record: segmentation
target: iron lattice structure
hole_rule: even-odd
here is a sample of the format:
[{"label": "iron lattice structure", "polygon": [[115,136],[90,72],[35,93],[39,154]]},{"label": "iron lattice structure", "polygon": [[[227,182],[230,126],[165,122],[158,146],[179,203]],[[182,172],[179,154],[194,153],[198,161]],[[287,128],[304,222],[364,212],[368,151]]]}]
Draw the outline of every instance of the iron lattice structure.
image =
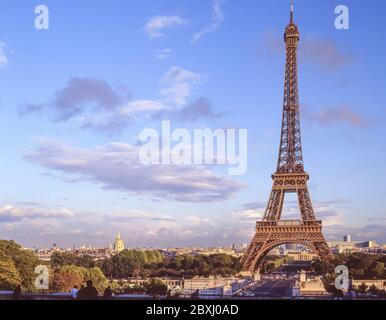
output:
[{"label": "iron lattice structure", "polygon": [[[301,137],[297,66],[297,51],[300,34],[297,26],[294,22],[293,2],[291,5],[291,15],[290,22],[286,28],[284,38],[286,45],[286,60],[282,128],[277,171],[272,177],[274,182],[269,201],[262,222],[257,222],[256,233],[250,245],[242,259],[243,272],[254,272],[260,268],[265,256],[274,248],[285,243],[294,243],[303,245],[314,251],[324,261],[329,261],[334,259],[322,233],[322,222],[317,220],[315,216],[307,185],[309,177],[304,168]],[[295,221],[289,221],[281,220],[284,199],[286,193],[296,193],[301,214],[301,220]]]}]

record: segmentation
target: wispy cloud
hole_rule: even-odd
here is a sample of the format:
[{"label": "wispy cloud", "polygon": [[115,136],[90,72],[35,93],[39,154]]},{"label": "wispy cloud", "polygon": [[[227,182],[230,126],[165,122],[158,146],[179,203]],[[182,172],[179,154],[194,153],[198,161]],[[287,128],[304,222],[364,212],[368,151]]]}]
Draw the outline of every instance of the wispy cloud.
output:
[{"label": "wispy cloud", "polygon": [[164,48],[164,49],[157,50],[156,58],[160,60],[164,60],[168,58],[172,55],[173,51],[173,50],[168,48]]},{"label": "wispy cloud", "polygon": [[350,53],[346,52],[339,47],[336,42],[328,39],[320,39],[322,38],[308,36],[300,43],[299,47],[301,58],[308,62],[316,65],[324,69],[330,70],[332,71],[340,69],[347,66],[354,62],[354,58]]},{"label": "wispy cloud", "polygon": [[192,39],[191,42],[194,43],[198,41],[205,35],[209,33],[213,32],[220,27],[223,22],[224,18],[224,14],[221,7],[223,0],[213,0],[212,7],[213,12],[212,13],[212,22],[211,24],[200,31],[194,34]]},{"label": "wispy cloud", "polygon": [[315,121],[325,126],[329,126],[337,124],[346,124],[350,126],[357,127],[361,127],[365,126],[367,122],[365,118],[361,115],[356,113],[353,108],[347,105],[340,105],[342,106],[330,107],[324,107],[319,109],[315,111],[304,108],[304,116],[308,119]]},{"label": "wispy cloud", "polygon": [[[330,72],[340,70],[350,65],[355,62],[354,56],[347,50],[343,49],[334,41],[330,39],[326,39],[310,35],[306,35],[299,41],[299,59],[324,71]],[[285,54],[285,44],[280,35],[282,31],[271,30],[266,32],[263,36],[263,46],[259,48],[259,53],[266,53],[268,57],[272,57],[272,54],[279,55]]]},{"label": "wispy cloud", "polygon": [[203,98],[201,98],[196,101],[192,103],[187,105],[178,112],[176,114],[178,120],[188,122],[194,122],[200,119],[204,118],[211,119],[216,119],[222,117],[225,113],[218,113],[213,110],[212,105],[210,100]]},{"label": "wispy cloud", "polygon": [[155,16],[148,21],[145,26],[144,29],[147,34],[151,39],[160,38],[166,36],[165,31],[174,27],[182,26],[188,24],[188,21],[178,16]]},{"label": "wispy cloud", "polygon": [[[343,219],[342,214],[342,210],[345,209],[349,201],[342,199],[336,199],[338,200],[319,202],[314,202],[313,205],[316,217],[323,220],[325,226],[329,226],[338,225],[342,224]],[[253,203],[245,204],[242,209],[235,212],[234,219],[238,221],[247,222],[252,223],[263,218],[264,213],[266,208],[266,203],[259,202],[257,203]],[[297,201],[287,201],[284,206],[282,214],[282,218],[287,219],[291,219],[300,220],[301,218],[299,206]]]},{"label": "wispy cloud", "polygon": [[161,89],[160,93],[166,103],[170,103],[177,106],[182,106],[186,104],[187,100],[191,93],[194,86],[202,83],[205,78],[204,75],[195,73],[178,67],[174,66],[167,72],[161,80]]},{"label": "wispy cloud", "polygon": [[6,51],[7,49],[7,44],[4,42],[0,41],[0,68],[5,68],[8,64],[8,59]]},{"label": "wispy cloud", "polygon": [[65,175],[67,181],[78,182],[83,181],[95,183],[107,190],[114,190],[128,193],[184,202],[207,202],[222,201],[230,198],[242,188],[241,184],[215,174],[207,168],[196,166],[153,165],[147,166],[141,164],[139,160],[140,147],[122,143],[111,143],[107,145],[88,149],[77,148],[48,140],[40,140],[33,151],[26,155],[26,159],[44,168],[54,170]]},{"label": "wispy cloud", "polygon": [[342,224],[338,225],[330,226],[325,229],[325,234],[327,239],[334,240],[342,240],[342,236],[346,234],[350,234],[352,239],[356,241],[366,241],[370,240],[377,241],[381,244],[386,242],[386,223],[378,223],[376,224],[365,224],[361,226],[347,226]]}]

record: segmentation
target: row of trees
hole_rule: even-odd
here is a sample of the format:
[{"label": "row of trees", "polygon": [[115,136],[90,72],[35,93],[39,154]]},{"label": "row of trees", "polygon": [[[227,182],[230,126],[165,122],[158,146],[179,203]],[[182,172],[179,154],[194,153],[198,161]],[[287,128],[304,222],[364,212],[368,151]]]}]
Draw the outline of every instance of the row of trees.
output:
[{"label": "row of trees", "polygon": [[50,261],[50,265],[55,268],[72,265],[87,268],[93,268],[97,266],[97,264],[94,259],[90,256],[87,255],[79,256],[72,253],[66,253],[68,252],[62,253],[57,252],[53,253]]},{"label": "row of trees", "polygon": [[154,296],[159,295],[167,295],[168,293],[168,288],[166,284],[165,284],[160,280],[156,279],[152,279],[151,281],[142,285],[121,284],[119,289],[115,287],[115,290],[122,294],[146,294]]},{"label": "row of trees", "polygon": [[231,276],[236,274],[240,271],[240,267],[239,259],[225,254],[215,254],[210,256],[200,255],[195,256],[191,255],[181,255],[171,259],[166,258],[163,254],[156,250],[141,251],[137,250],[125,250],[120,253],[110,258],[99,261],[94,261],[90,256],[77,256],[71,253],[54,253],[51,260],[50,265],[54,268],[58,268],[70,265],[86,268],[92,268],[99,267],[107,278],[122,279],[132,277],[180,277],[191,278],[195,276],[208,276],[212,275],[227,276]]},{"label": "row of trees", "polygon": [[[386,260],[386,255],[369,254],[359,253],[354,253],[352,254],[337,254],[335,260],[331,263],[329,262],[315,261],[312,266],[313,270],[316,274],[323,275],[324,283],[326,290],[332,294],[336,294],[337,290],[334,283],[336,277],[335,270],[336,266],[345,265],[349,270],[349,275],[350,279],[360,280],[371,279],[386,279],[386,270],[385,266]],[[377,296],[385,296],[385,292],[378,290],[375,286],[369,287],[363,282],[360,286],[352,288],[357,292],[363,294],[369,294]]]},{"label": "row of trees", "polygon": [[[91,257],[85,256],[80,257],[70,253],[56,253],[52,256],[51,265],[54,268],[62,267],[68,265],[72,265],[89,269],[99,267],[107,278],[124,278],[141,276],[142,277],[181,277],[190,278],[196,276],[208,276],[212,275],[227,276],[232,276],[238,274],[241,267],[239,259],[225,254],[216,254],[209,256],[199,255],[195,256],[189,255],[181,255],[169,260],[158,251],[154,250],[145,251],[131,250],[124,250],[124,251],[110,258],[96,262]],[[344,265],[348,267],[350,272],[350,276],[355,279],[386,279],[386,255],[373,255],[361,253],[355,253],[353,254],[337,254],[334,263],[318,261],[313,262],[312,270],[317,274],[335,276],[335,267],[339,265]],[[276,268],[282,264],[288,262],[286,257],[273,257],[269,256],[264,260],[263,271],[268,271]],[[23,255],[13,255],[18,262],[19,269],[23,269],[21,262],[28,262],[37,265],[36,259],[31,253],[23,252]],[[16,249],[12,249],[16,252],[20,252]]]},{"label": "row of trees", "polygon": [[335,267],[340,265],[344,265],[348,267],[350,273],[350,277],[357,280],[366,279],[386,279],[386,270],[385,266],[386,262],[386,256],[384,255],[371,254],[357,253],[351,254],[340,254],[336,255],[336,259],[332,263],[326,262],[318,261],[313,264],[313,269],[317,274],[324,275],[328,275],[335,276]]},{"label": "row of trees", "polygon": [[110,278],[124,278],[140,276],[146,276],[149,272],[149,270],[153,270],[157,268],[165,262],[165,258],[159,251],[153,250],[146,251],[130,250],[125,250],[120,253],[112,257],[99,262],[99,266],[106,276]]},{"label": "row of trees", "polygon": [[231,276],[237,274],[240,270],[239,259],[223,254],[217,254],[209,256],[199,255],[195,256],[189,255],[180,255],[173,259],[167,259],[157,251],[147,251],[145,252],[126,250],[111,258],[105,260],[100,263],[101,269],[107,277],[116,278],[124,278],[140,276],[143,277],[178,277],[191,278],[195,276],[208,276],[212,275],[227,276]]}]

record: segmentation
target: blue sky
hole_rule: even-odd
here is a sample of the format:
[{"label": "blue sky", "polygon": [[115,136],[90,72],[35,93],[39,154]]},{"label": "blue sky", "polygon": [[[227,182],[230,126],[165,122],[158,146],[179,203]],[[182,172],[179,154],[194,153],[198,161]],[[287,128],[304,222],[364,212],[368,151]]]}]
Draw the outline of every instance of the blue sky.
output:
[{"label": "blue sky", "polygon": [[[0,143],[2,153],[0,161],[0,238],[14,239],[26,246],[44,247],[56,243],[63,246],[89,244],[101,246],[113,241],[115,233],[120,231],[128,246],[223,245],[250,241],[255,222],[264,211],[271,187],[270,175],[275,171],[280,136],[284,71],[284,29],[289,19],[289,1],[222,0],[66,1],[44,1],[49,10],[49,30],[34,29],[35,7],[42,2],[25,0],[1,0],[0,7]],[[305,166],[311,177],[309,185],[317,216],[325,221],[325,232],[328,239],[339,239],[347,232],[355,239],[372,239],[385,242],[386,201],[385,176],[386,71],[385,4],[383,0],[360,1],[298,0],[295,5],[295,20],[301,31],[299,54],[299,79]],[[135,166],[137,136],[145,128],[160,128],[162,119],[170,119],[174,128],[248,128],[248,172],[243,176],[231,177],[220,167],[190,168],[167,167],[147,168]],[[335,6],[346,4],[350,11],[350,30],[335,29]],[[286,212],[290,218],[297,212],[291,196],[286,205]],[[172,183],[163,182],[170,176],[174,177]],[[163,114],[165,104],[172,109]]]}]

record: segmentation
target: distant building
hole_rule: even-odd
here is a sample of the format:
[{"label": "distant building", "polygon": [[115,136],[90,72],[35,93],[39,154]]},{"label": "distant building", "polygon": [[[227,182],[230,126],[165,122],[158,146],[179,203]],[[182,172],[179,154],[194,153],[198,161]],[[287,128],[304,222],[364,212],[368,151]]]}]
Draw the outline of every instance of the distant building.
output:
[{"label": "distant building", "polygon": [[381,247],[374,241],[352,241],[351,236],[347,235],[343,237],[343,241],[332,241],[328,242],[329,247],[331,248],[334,253],[342,253],[359,252],[363,251],[364,252],[368,252],[376,249]]},{"label": "distant building", "polygon": [[39,260],[47,262],[51,262],[52,252],[51,250],[38,250],[40,251],[35,251],[35,253]]},{"label": "distant building", "polygon": [[120,233],[118,233],[116,239],[115,243],[114,244],[114,252],[118,253],[123,251],[125,250],[125,246],[123,240],[121,238]]},{"label": "distant building", "polygon": [[198,291],[201,296],[228,296],[242,289],[247,283],[245,279],[214,277],[213,276],[208,278],[200,277],[196,277],[192,279],[185,279],[182,292],[183,295],[188,296]]},{"label": "distant building", "polygon": [[350,283],[353,287],[357,289],[362,285],[366,285],[368,289],[374,286],[376,288],[379,290],[384,291],[386,291],[386,280],[351,280]]},{"label": "distant building", "polygon": [[295,251],[293,252],[287,252],[286,255],[295,261],[312,261],[318,258],[318,255],[314,253],[310,252],[304,252],[306,251],[301,252],[297,252]]},{"label": "distant building", "polygon": [[297,283],[296,287],[300,289],[300,296],[304,297],[311,296],[315,297],[316,296],[322,296],[329,295],[329,294],[326,290],[321,277],[316,277],[312,279],[308,279],[303,276],[301,280]]},{"label": "distant building", "polygon": [[285,249],[292,251],[295,251],[297,249],[297,245],[294,243],[289,243],[285,245]]}]

